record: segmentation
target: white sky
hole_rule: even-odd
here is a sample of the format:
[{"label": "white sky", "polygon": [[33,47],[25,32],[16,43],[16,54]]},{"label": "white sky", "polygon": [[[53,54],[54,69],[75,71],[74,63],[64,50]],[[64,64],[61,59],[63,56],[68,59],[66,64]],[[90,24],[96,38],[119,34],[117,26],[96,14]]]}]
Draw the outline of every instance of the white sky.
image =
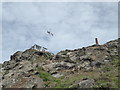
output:
[{"label": "white sky", "polygon": [[[72,49],[88,46],[94,44],[94,38],[98,37],[100,44],[102,44],[110,40],[117,39],[118,35],[118,3],[112,3],[114,2],[108,3],[103,2],[99,3],[95,2],[83,3],[82,2],[76,3],[70,2],[72,3],[63,3],[65,2],[59,3],[53,3],[46,3],[39,2],[35,3],[25,2],[18,3],[20,2],[15,2],[11,3],[2,3],[2,16],[3,14],[2,21],[2,38],[1,42],[3,40],[2,44],[3,52],[0,52],[0,53],[4,54],[2,56],[2,62],[5,60],[9,60],[10,55],[14,53],[19,50],[24,50],[31,47],[32,45],[36,43],[36,44],[41,45],[48,48],[50,52],[51,52],[55,53],[61,51],[59,50]],[[47,30],[51,31],[54,35],[53,37],[47,34],[46,32]]]}]

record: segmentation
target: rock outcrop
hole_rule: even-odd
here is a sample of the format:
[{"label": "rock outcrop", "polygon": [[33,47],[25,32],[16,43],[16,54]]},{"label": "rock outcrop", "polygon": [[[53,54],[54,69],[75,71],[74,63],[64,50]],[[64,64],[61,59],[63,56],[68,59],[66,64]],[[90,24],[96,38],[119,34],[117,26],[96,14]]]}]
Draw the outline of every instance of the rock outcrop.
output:
[{"label": "rock outcrop", "polygon": [[81,80],[78,85],[80,89],[81,88],[92,88],[94,86],[95,82],[96,81],[92,79],[88,79],[86,78],[82,80]]},{"label": "rock outcrop", "polygon": [[[118,44],[118,40],[114,40],[101,45],[94,45],[77,49],[73,50],[67,50],[61,51],[59,52],[55,55],[46,51],[40,51],[33,49],[29,49],[22,52],[23,51],[19,51],[12,55],[11,54],[10,61],[6,61],[2,64],[0,64],[0,69],[1,67],[0,74],[0,84],[1,88],[43,88],[47,86],[42,78],[38,76],[44,71],[48,73],[52,76],[56,78],[60,78],[63,77],[68,78],[65,76],[74,75],[79,72],[79,73],[83,71],[84,72],[88,71],[86,72],[94,71],[94,69],[99,68],[100,68],[108,63],[112,61],[118,57],[118,49],[119,45]],[[94,84],[95,86],[95,80],[93,79],[84,79],[82,80],[75,85],[77,85],[81,88],[91,88]]]}]

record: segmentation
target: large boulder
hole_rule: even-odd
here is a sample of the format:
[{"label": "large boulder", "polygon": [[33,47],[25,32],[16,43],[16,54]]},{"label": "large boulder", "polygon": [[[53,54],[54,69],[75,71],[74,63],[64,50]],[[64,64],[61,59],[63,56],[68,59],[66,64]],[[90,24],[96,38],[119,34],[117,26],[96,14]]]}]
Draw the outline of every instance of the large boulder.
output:
[{"label": "large boulder", "polygon": [[3,70],[9,70],[15,68],[17,66],[18,66],[19,63],[15,61],[5,61],[3,65],[1,66],[5,69]]},{"label": "large boulder", "polygon": [[45,65],[42,66],[45,71],[49,71],[49,72],[61,70],[71,69],[75,67],[75,64],[67,62],[61,61],[63,62],[58,62],[52,63]]},{"label": "large boulder", "polygon": [[86,79],[81,80],[78,85],[80,89],[81,88],[92,88],[95,84],[95,80],[94,79],[90,79],[86,78]]},{"label": "large boulder", "polygon": [[104,63],[98,61],[94,61],[93,63],[92,61],[90,65],[93,67],[102,67],[100,66]]},{"label": "large boulder", "polygon": [[13,60],[18,61],[22,59],[22,53],[24,52],[18,51],[13,55],[11,55],[10,60]]},{"label": "large boulder", "polygon": [[64,73],[55,73],[51,75],[56,78],[60,78],[60,77],[64,76]]},{"label": "large boulder", "polygon": [[3,81],[3,85],[1,85],[5,88],[43,88],[44,86],[43,80],[38,77],[32,77],[34,76],[29,77],[19,76],[20,77],[8,78],[8,79]]}]

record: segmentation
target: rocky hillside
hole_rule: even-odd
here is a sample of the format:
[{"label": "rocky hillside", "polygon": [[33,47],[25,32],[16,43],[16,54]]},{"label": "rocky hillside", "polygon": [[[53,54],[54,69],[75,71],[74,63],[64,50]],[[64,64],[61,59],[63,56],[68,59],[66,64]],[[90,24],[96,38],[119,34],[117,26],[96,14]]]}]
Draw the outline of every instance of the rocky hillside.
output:
[{"label": "rocky hillside", "polygon": [[10,56],[10,60],[6,61],[2,64],[0,64],[0,69],[1,67],[0,74],[0,84],[1,88],[118,88],[118,85],[120,82],[118,79],[119,75],[118,74],[118,69],[119,61],[118,50],[119,46],[118,43],[118,39],[106,43],[102,45],[94,45],[77,49],[73,50],[66,50],[58,52],[56,55],[46,51],[40,51],[35,49],[31,49],[31,48],[22,52],[23,51],[18,51],[14,54]]}]

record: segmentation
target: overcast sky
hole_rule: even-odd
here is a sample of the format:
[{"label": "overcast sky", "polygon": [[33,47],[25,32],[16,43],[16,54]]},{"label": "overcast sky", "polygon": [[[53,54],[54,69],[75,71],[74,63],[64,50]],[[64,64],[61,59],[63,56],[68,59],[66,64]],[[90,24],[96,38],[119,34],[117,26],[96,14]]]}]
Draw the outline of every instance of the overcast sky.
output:
[{"label": "overcast sky", "polygon": [[[117,39],[118,35],[118,3],[104,3],[106,2],[100,3],[95,2],[83,3],[64,3],[66,2],[58,3],[51,3],[53,2],[47,3],[41,3],[43,2],[37,3],[39,2],[35,3],[26,2],[20,3],[15,2],[13,3],[2,3],[2,41],[3,39],[2,46],[2,51],[0,48],[0,53],[2,53],[2,58],[0,62],[2,62],[6,60],[9,60],[10,55],[11,55],[17,51],[22,51],[31,47],[32,45],[37,44],[48,48],[48,51],[55,53],[59,52],[60,50],[71,49],[79,48],[88,46],[94,44],[94,38],[98,37],[100,44],[103,44],[110,40]],[[47,30],[53,32],[54,36],[47,34]]]}]

